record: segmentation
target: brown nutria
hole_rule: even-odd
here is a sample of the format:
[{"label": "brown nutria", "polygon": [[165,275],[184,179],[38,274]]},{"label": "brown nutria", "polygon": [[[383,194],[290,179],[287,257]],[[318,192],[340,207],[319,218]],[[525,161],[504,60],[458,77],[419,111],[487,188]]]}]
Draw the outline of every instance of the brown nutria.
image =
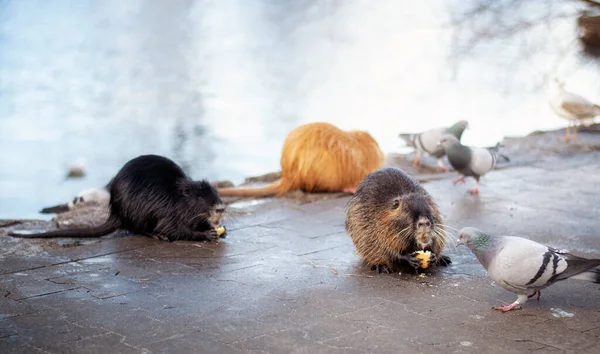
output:
[{"label": "brown nutria", "polygon": [[382,166],[385,157],[378,144],[370,134],[364,131],[344,131],[331,124],[322,122],[317,122],[299,126],[289,133],[285,140],[282,150],[280,162],[282,178],[262,188],[247,188],[239,187],[218,189],[220,196],[260,197],[265,196],[281,195],[293,190],[302,190],[306,192],[354,192],[361,181],[369,174]]},{"label": "brown nutria", "polygon": [[431,251],[430,263],[445,265],[451,263],[450,258],[441,255],[445,242],[445,231],[437,206],[433,199],[421,185],[399,169],[390,167],[380,169],[368,175],[361,183],[347,205],[345,225],[358,253],[368,265],[380,272],[388,273],[395,267],[406,263],[418,271],[419,266],[418,251]]},{"label": "brown nutria", "polygon": [[225,237],[225,229],[220,225],[225,213],[225,207],[216,190],[205,180],[195,181],[188,177],[178,164],[168,158],[156,155],[142,155],[131,160],[125,164],[110,183],[110,215],[103,225],[93,227],[65,229],[35,234],[13,231],[8,234],[11,236],[25,238],[86,237],[99,237],[113,232],[119,229],[126,230],[135,234],[146,235],[163,240],[217,241],[221,237]]}]

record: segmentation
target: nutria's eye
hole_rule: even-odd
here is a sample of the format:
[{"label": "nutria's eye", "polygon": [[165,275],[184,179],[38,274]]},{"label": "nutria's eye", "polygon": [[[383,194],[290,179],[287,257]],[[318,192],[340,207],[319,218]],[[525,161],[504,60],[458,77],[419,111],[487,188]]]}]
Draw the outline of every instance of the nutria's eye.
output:
[{"label": "nutria's eye", "polygon": [[400,205],[400,201],[397,199],[396,198],[393,202],[392,208],[395,209],[397,209]]}]

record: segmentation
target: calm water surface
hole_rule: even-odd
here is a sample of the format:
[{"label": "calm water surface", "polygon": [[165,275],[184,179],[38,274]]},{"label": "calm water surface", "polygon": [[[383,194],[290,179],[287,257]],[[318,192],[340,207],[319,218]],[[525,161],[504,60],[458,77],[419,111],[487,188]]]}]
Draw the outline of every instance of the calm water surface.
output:
[{"label": "calm water surface", "polygon": [[[126,161],[140,154],[155,153],[175,159],[193,178],[228,179],[238,184],[247,176],[276,171],[279,167],[279,151],[286,134],[301,123],[328,121],[344,129],[364,129],[373,134],[387,153],[401,150],[398,132],[409,132],[468,119],[472,129],[463,136],[468,144],[491,145],[506,135],[522,135],[534,130],[561,127],[565,123],[549,111],[543,82],[553,71],[565,76],[572,88],[591,98],[600,96],[598,69],[579,58],[573,19],[566,17],[540,30],[487,43],[466,54],[457,54],[456,40],[465,33],[448,24],[461,1],[325,1],[221,0],[119,1],[0,0],[0,218],[43,217],[36,212],[42,207],[69,200],[79,190],[105,184]],[[65,180],[67,164],[81,160],[89,167],[86,178]]]}]

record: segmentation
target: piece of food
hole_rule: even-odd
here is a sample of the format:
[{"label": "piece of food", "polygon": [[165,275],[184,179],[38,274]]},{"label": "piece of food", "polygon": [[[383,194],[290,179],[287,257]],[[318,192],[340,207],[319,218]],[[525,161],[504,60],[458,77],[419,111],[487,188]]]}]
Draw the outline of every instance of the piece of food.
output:
[{"label": "piece of food", "polygon": [[420,268],[425,269],[429,267],[430,259],[431,255],[431,251],[418,251],[415,257],[418,259],[419,259],[420,267]]},{"label": "piece of food", "polygon": [[221,236],[225,231],[225,227],[223,226],[221,226],[215,229],[217,233],[218,236]]}]

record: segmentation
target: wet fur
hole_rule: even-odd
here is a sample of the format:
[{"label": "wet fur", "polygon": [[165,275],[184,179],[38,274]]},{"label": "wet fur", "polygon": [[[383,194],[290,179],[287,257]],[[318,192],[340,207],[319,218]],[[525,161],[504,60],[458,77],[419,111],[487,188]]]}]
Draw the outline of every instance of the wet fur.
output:
[{"label": "wet fur", "polygon": [[286,138],[282,149],[280,163],[282,172],[282,178],[262,188],[246,188],[240,187],[219,189],[220,196],[262,197],[266,196],[281,195],[290,191],[299,190],[307,192],[339,192],[345,189],[356,188],[361,181],[369,174],[382,166],[385,157],[378,144],[371,135],[363,131],[344,131],[328,123],[318,122],[300,126],[290,132]]},{"label": "wet fur", "polygon": [[[442,259],[442,251],[445,245],[445,237],[444,228],[437,205],[432,198],[421,185],[397,168],[383,168],[372,173],[363,180],[347,205],[345,226],[348,233],[351,237],[357,251],[367,264],[373,266],[385,266],[392,270],[400,265],[400,255],[409,255],[422,249],[418,246],[417,238],[430,239],[431,245],[425,248],[435,254],[438,264]],[[431,222],[432,230],[437,230],[439,234],[432,231],[424,235],[418,234],[416,223],[421,217],[425,217]],[[398,201],[398,208],[393,208],[395,199]]]},{"label": "wet fur", "polygon": [[96,227],[67,229],[35,234],[9,233],[12,236],[32,238],[71,237],[99,237],[121,229],[137,234],[151,236],[164,240],[174,241],[178,240],[213,241],[218,239],[215,228],[219,226],[224,213],[224,206],[216,190],[206,181],[192,181],[178,165],[169,159],[155,155],[142,155],[126,163],[115,177],[110,185],[110,215],[105,223]]}]

